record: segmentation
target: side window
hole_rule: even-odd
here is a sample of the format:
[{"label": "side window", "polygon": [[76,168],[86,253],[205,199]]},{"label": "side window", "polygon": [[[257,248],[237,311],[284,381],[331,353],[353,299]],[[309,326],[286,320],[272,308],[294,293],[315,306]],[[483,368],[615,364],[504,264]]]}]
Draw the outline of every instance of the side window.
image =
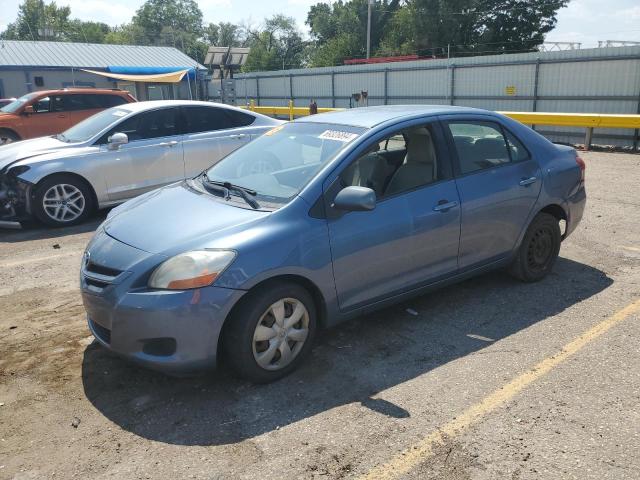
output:
[{"label": "side window", "polygon": [[125,120],[112,129],[105,135],[101,139],[99,143],[106,143],[111,135],[119,132],[127,134],[130,142],[169,136],[177,135],[176,120],[176,109],[172,108],[151,111],[138,114]]},{"label": "side window", "polygon": [[50,110],[51,101],[50,97],[44,97],[33,103],[32,105],[35,113],[48,113]]},{"label": "side window", "polygon": [[515,162],[524,161],[529,159],[530,155],[528,151],[520,141],[508,131],[505,130],[510,153],[512,161]]},{"label": "side window", "polygon": [[184,133],[197,133],[214,131],[234,127],[223,109],[212,107],[189,107],[184,108],[185,120]]},{"label": "side window", "polygon": [[233,110],[227,110],[226,113],[231,120],[233,126],[237,127],[241,127],[251,125],[255,121],[255,117],[249,114],[244,113]]},{"label": "side window", "polygon": [[97,95],[98,99],[98,102],[100,106],[99,108],[109,108],[127,103],[129,103],[122,96],[118,95]]},{"label": "side window", "polygon": [[406,144],[405,139],[402,134],[398,134],[386,139],[382,142],[380,142],[380,150],[384,151],[391,152],[401,151],[406,152]]},{"label": "side window", "polygon": [[461,172],[464,174],[489,168],[502,164],[510,162],[511,158],[506,141],[499,126],[491,122],[474,121],[451,122],[447,124],[453,139],[460,165]]},{"label": "side window", "polygon": [[366,153],[362,155],[341,173],[341,181],[344,186],[352,185],[369,187],[375,191],[378,198],[383,198],[424,186],[439,180],[438,161],[434,135],[430,126],[422,126],[409,129],[399,132],[374,144]]},{"label": "side window", "polygon": [[101,108],[98,97],[98,95],[76,94],[63,96],[64,110],[67,111],[75,111],[91,109],[96,109]]},{"label": "side window", "polygon": [[66,105],[65,98],[67,96],[61,95],[57,95],[52,97],[51,96],[50,107],[50,111],[53,112],[64,112],[68,110]]}]

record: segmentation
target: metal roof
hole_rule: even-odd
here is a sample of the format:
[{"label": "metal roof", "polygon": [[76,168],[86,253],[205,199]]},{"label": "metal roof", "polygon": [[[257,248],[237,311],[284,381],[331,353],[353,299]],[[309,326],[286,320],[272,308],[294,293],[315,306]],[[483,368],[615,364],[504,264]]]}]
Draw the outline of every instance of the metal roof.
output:
[{"label": "metal roof", "polygon": [[484,110],[466,107],[439,105],[387,105],[385,106],[374,106],[363,108],[356,108],[308,116],[295,120],[300,122],[331,123],[371,128],[384,122],[404,117],[407,121],[413,117],[439,115],[454,113],[485,114],[495,115],[494,113]]},{"label": "metal roof", "polygon": [[128,66],[137,67],[141,66],[158,67],[194,67],[202,70],[206,68],[177,49],[172,47],[77,43],[66,42],[30,41],[0,40],[0,68],[8,66],[19,67],[54,67],[105,68],[109,66]]}]

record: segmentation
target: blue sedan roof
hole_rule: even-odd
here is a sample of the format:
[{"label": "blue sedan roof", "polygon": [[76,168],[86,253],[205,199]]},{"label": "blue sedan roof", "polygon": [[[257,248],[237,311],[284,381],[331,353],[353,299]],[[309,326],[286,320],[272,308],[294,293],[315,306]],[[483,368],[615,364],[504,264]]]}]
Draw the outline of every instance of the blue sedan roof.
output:
[{"label": "blue sedan roof", "polygon": [[363,108],[354,108],[341,111],[331,112],[308,116],[295,120],[299,122],[331,123],[371,128],[385,122],[396,119],[435,115],[441,115],[453,113],[465,113],[486,114],[491,112],[484,110],[467,107],[436,105],[387,105],[383,106],[375,106]]}]

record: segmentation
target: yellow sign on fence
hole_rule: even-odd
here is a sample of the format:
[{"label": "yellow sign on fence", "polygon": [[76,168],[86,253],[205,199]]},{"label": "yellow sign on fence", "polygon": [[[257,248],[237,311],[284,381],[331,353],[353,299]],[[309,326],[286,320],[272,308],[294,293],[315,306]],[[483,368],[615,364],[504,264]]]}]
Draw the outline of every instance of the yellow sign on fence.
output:
[{"label": "yellow sign on fence", "polygon": [[511,96],[517,95],[516,94],[516,87],[512,85],[505,87],[505,94]]}]

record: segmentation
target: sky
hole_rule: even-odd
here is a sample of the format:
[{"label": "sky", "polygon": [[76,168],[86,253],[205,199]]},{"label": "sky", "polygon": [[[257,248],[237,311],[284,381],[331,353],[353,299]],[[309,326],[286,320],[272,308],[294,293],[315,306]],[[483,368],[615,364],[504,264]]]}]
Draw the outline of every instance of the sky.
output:
[{"label": "sky", "polygon": [[[636,0],[571,0],[568,7],[561,9],[558,14],[558,22],[556,28],[546,36],[548,41],[565,42],[582,42],[582,48],[596,47],[599,40],[623,40],[640,41],[640,2]],[[301,29],[307,31],[304,23],[309,6],[320,0],[196,0],[204,14],[205,23],[223,21],[249,24],[257,27],[265,18],[277,13],[283,13],[296,19]],[[56,0],[57,5],[67,5],[71,7],[72,17],[87,20],[101,21],[111,25],[127,23],[144,0]],[[0,31],[4,30],[7,24],[15,20],[20,0],[1,0],[3,14],[0,20]]]}]

